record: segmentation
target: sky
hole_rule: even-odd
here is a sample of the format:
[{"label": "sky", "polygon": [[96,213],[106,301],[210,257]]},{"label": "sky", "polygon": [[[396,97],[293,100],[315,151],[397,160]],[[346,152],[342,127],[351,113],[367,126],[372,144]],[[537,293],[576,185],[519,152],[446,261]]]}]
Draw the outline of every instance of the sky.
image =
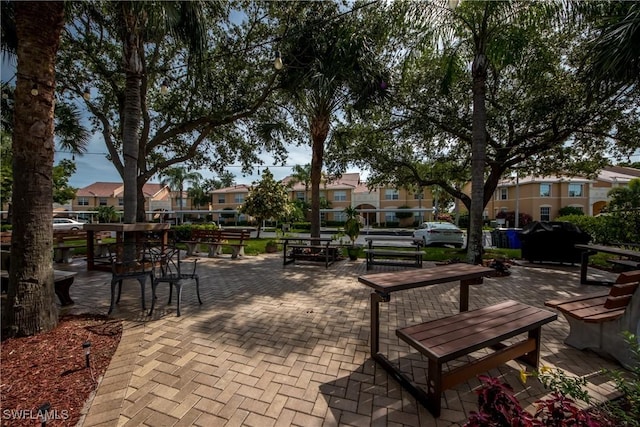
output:
[{"label": "sky", "polygon": [[[123,182],[112,163],[106,158],[107,150],[101,135],[96,134],[91,138],[86,155],[75,155],[75,160],[77,171],[69,178],[69,183],[72,187],[83,188],[95,182]],[[273,166],[272,158],[266,153],[260,157],[264,160],[265,164],[259,167],[261,173],[268,166],[276,180],[280,180],[291,174],[292,166],[311,164],[311,147],[290,145],[289,150],[289,155],[286,167],[278,166]],[[249,184],[260,179],[257,169],[250,175],[242,176],[240,165],[231,165],[225,169],[235,175],[237,184]],[[55,164],[64,159],[72,159],[72,154],[58,151],[55,156]],[[218,177],[209,170],[197,170],[205,179]],[[149,182],[160,182],[159,177],[155,177]],[[350,169],[346,172],[360,172],[360,169]],[[366,179],[366,174],[361,172],[362,179]]]}]

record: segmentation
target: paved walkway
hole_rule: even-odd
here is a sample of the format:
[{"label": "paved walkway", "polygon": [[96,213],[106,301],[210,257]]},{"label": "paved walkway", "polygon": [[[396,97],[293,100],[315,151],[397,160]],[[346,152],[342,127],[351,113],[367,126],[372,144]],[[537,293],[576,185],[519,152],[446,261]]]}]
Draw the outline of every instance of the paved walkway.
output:
[{"label": "paved walkway", "polygon": [[[183,289],[182,317],[175,317],[175,305],[164,306],[169,291],[166,286],[159,287],[159,306],[150,318],[140,308],[138,282],[125,283],[122,300],[112,315],[125,320],[121,343],[80,425],[87,426],[338,426],[437,426],[462,425],[478,403],[473,390],[480,384],[475,378],[444,393],[442,416],[436,419],[369,357],[369,288],[357,282],[357,277],[365,272],[364,261],[341,261],[328,268],[310,263],[281,267],[281,255],[262,255],[233,260],[227,258],[201,259],[199,267],[203,305],[198,305],[194,287],[188,285]],[[396,338],[394,329],[458,312],[458,283],[453,283],[395,293],[381,313],[381,350],[423,385],[425,364],[418,354]],[[526,264],[512,267],[512,276],[486,279],[484,284],[471,289],[470,310],[510,298],[540,307],[548,299],[590,292],[600,288],[578,285],[579,266],[545,266]],[[558,320],[543,327],[542,364],[563,368],[568,374],[588,377],[591,391],[596,397],[611,396],[612,384],[599,374],[599,369],[617,367],[592,353],[573,349],[562,344],[569,327],[561,315]],[[80,271],[70,293],[76,303],[71,312],[108,312],[110,273],[85,272],[83,263],[77,261],[69,267]],[[524,406],[529,405],[547,393],[534,379],[523,385],[519,380],[520,363],[510,362],[490,372],[512,385]],[[399,269],[395,267],[376,267],[369,272]]]}]

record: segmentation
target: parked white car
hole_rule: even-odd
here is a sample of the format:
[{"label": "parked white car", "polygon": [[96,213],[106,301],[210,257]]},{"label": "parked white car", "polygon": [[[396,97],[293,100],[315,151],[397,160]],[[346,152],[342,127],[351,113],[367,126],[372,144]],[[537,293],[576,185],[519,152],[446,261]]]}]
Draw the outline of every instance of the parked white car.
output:
[{"label": "parked white car", "polygon": [[463,231],[455,225],[447,222],[424,222],[413,233],[413,238],[414,242],[427,246],[433,246],[452,245],[457,248],[463,247],[464,239]]},{"label": "parked white car", "polygon": [[76,221],[72,219],[64,218],[53,218],[53,230],[82,230],[84,223]]}]

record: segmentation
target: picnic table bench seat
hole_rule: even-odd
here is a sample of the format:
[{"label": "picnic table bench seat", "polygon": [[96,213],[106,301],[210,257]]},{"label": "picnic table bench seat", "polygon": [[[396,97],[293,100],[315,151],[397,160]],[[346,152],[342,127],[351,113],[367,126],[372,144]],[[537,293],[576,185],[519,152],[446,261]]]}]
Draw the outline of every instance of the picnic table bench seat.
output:
[{"label": "picnic table bench seat", "polygon": [[615,284],[607,291],[598,292],[574,297],[546,301],[545,305],[556,309],[563,314],[570,326],[570,331],[564,342],[568,345],[580,349],[590,349],[602,355],[614,358],[627,368],[633,366],[634,361],[630,350],[621,333],[627,331],[637,334],[640,323],[640,294],[637,290],[640,285],[640,270],[620,273]]},{"label": "picnic table bench seat", "polygon": [[404,266],[422,268],[423,262],[423,252],[420,244],[416,244],[410,236],[366,236],[365,239],[368,245],[364,250],[366,258],[366,269],[368,270],[374,265],[381,265]]},{"label": "picnic table bench seat", "polygon": [[221,255],[224,247],[228,247],[232,250],[231,258],[234,259],[244,255],[245,242],[250,239],[250,230],[231,230],[193,229],[189,240],[183,241],[187,248],[187,256],[192,256],[199,252],[200,245],[205,245],[208,249],[208,257],[215,257]]},{"label": "picnic table bench seat", "polygon": [[[69,292],[77,273],[69,271],[57,270],[54,269],[54,290],[62,306],[72,305],[74,302],[71,298]],[[8,291],[9,277],[9,271],[8,273],[10,258],[10,251],[2,250],[0,258],[1,269],[0,273],[1,279],[1,292],[4,293]]]},{"label": "picnic table bench seat", "polygon": [[[557,319],[557,315],[544,309],[531,306],[510,300],[498,304],[398,329],[396,335],[418,351],[428,359],[427,380],[428,387],[426,393],[417,387],[411,390],[415,397],[437,417],[441,414],[441,393],[466,380],[496,367],[510,360],[517,359],[537,368],[539,364],[541,333],[541,326]],[[485,348],[494,349],[491,353],[445,371],[446,363]],[[524,338],[502,342],[522,334],[528,334]]]}]

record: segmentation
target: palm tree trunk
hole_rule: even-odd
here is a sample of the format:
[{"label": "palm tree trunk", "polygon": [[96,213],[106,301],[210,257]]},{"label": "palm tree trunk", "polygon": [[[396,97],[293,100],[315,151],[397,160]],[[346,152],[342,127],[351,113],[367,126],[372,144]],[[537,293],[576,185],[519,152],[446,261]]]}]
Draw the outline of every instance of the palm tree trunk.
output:
[{"label": "palm tree trunk", "polygon": [[125,93],[125,111],[123,123],[123,143],[124,165],[123,183],[124,185],[124,212],[123,219],[125,223],[135,223],[137,212],[137,187],[138,145],[139,139],[138,135],[141,113],[140,94],[139,90],[140,76],[133,73],[127,73]]},{"label": "palm tree trunk", "polygon": [[320,185],[322,177],[322,170],[324,149],[324,145],[329,129],[329,118],[325,116],[312,117],[311,124],[312,148],[311,177],[311,237],[320,237]]},{"label": "palm tree trunk", "polygon": [[137,187],[137,213],[136,218],[137,222],[146,222],[147,220],[145,208],[145,195],[143,189],[145,182],[144,177],[139,176],[141,177],[137,177],[136,185]]},{"label": "palm tree trunk", "polygon": [[472,66],[473,80],[473,111],[472,134],[472,163],[471,167],[472,177],[472,185],[470,209],[470,222],[468,236],[467,261],[472,264],[480,264],[482,260],[482,227],[484,204],[484,173],[486,161],[486,124],[487,120],[486,105],[486,92],[487,58],[483,53],[477,53]]},{"label": "palm tree trunk", "polygon": [[124,23],[126,29],[123,42],[123,47],[125,78],[125,95],[123,125],[123,146],[124,168],[123,178],[124,192],[124,208],[123,219],[124,223],[135,223],[137,214],[137,186],[139,139],[139,130],[141,119],[141,97],[140,90],[143,70],[142,57],[142,45],[140,35],[141,26],[138,15],[134,11],[131,2],[123,2],[122,6]]},{"label": "palm tree trunk", "polygon": [[[8,305],[9,333],[19,336],[27,336],[53,329],[58,323],[58,313],[54,297],[54,281],[52,262],[52,171],[54,156],[54,111],[55,63],[61,31],[64,23],[64,2],[15,2],[15,16],[18,41],[13,144],[13,206],[15,210],[9,272]],[[34,84],[38,95],[31,94]]]}]

